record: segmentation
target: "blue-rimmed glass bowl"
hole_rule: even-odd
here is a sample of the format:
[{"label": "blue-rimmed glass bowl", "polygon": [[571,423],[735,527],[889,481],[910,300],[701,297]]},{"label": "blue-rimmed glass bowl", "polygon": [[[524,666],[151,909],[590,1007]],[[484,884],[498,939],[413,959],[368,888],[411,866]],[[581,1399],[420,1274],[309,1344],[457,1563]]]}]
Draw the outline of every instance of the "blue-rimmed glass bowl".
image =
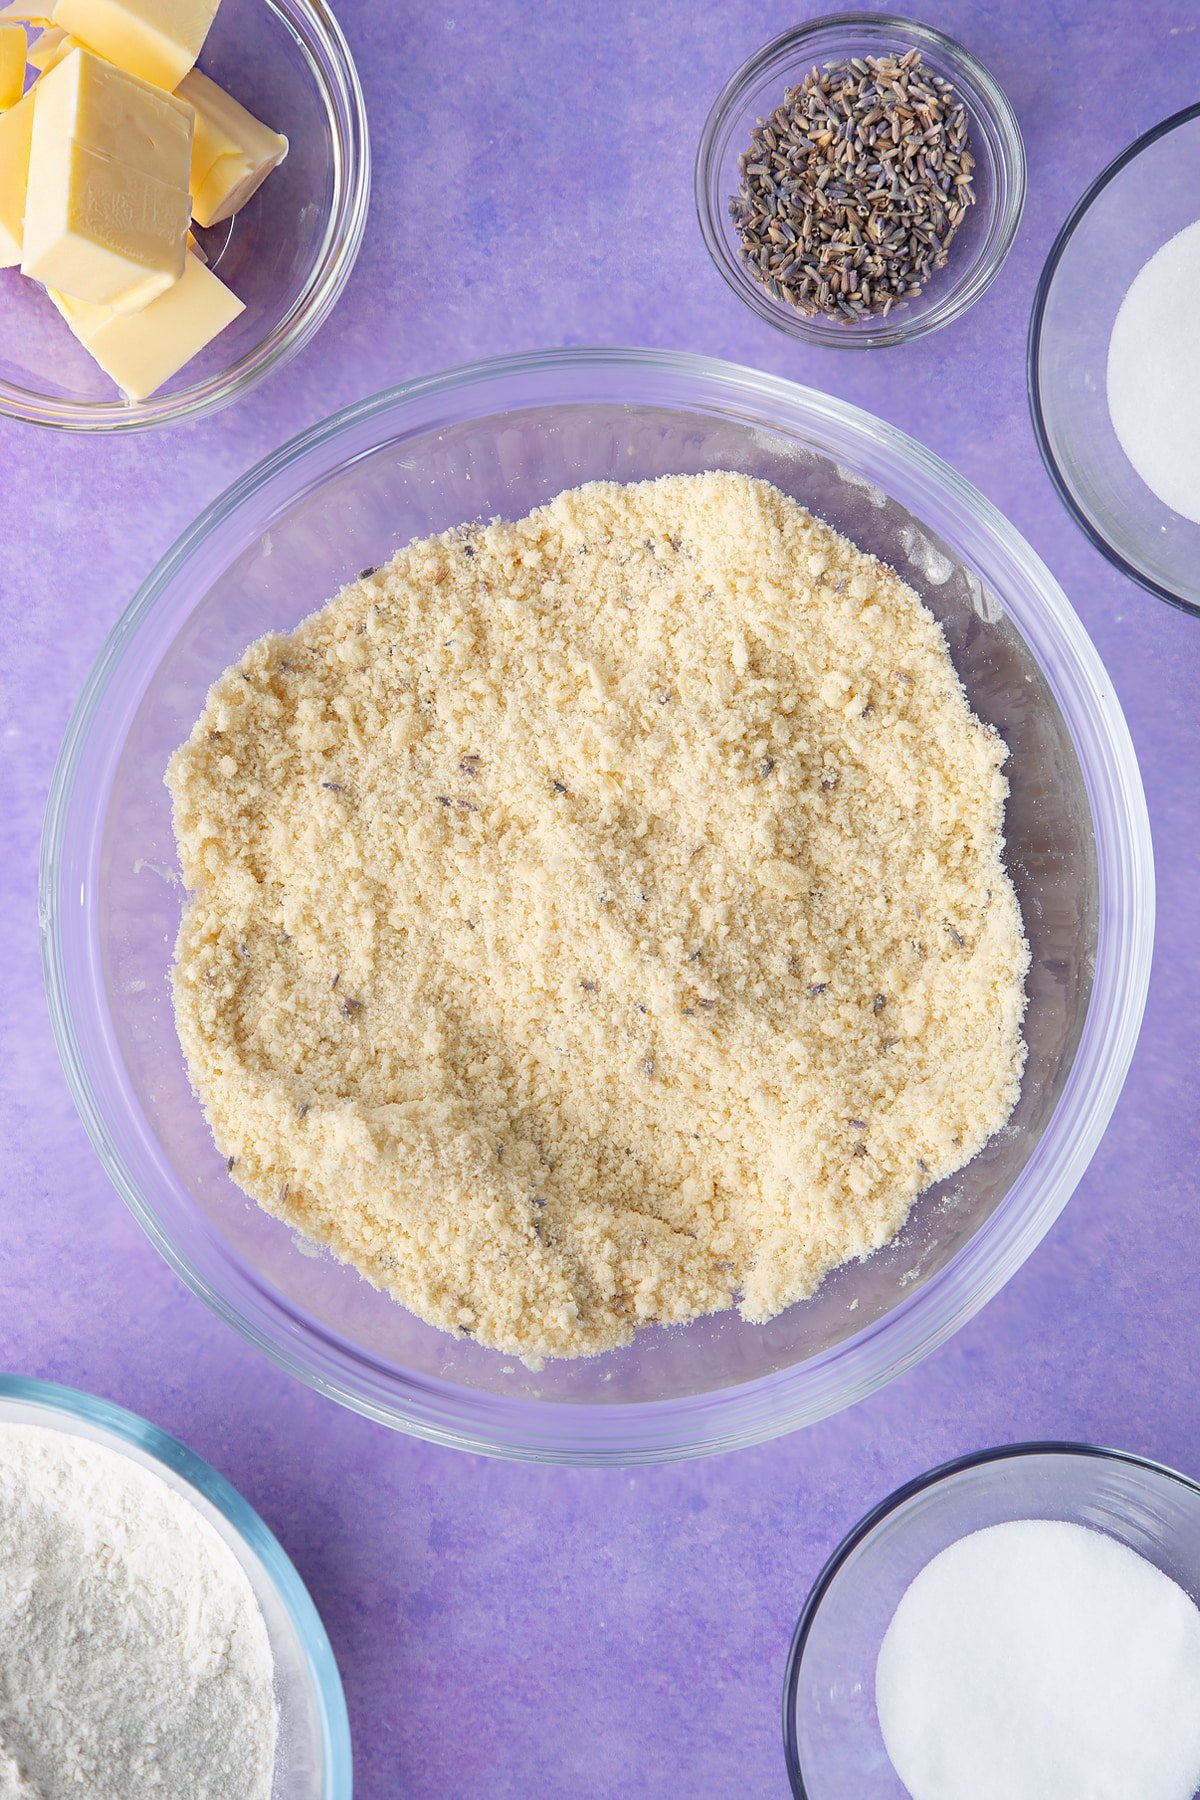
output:
[{"label": "blue-rimmed glass bowl", "polygon": [[65,1386],[0,1373],[0,1423],[43,1427],[98,1443],[149,1471],[194,1506],[236,1557],[255,1594],[265,1622],[272,1652],[279,1725],[273,1793],[277,1800],[351,1800],[352,1764],[348,1721],[340,1678],[325,1630],[301,1579],[275,1537],[237,1491],[197,1454],[144,1419],[108,1401]]}]

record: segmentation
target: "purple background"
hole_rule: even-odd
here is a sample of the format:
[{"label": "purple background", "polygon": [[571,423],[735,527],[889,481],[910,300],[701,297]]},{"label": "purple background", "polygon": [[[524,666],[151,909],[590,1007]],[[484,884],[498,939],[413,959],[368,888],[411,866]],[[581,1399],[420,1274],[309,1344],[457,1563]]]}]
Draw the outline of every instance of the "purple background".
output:
[{"label": "purple background", "polygon": [[[1077,0],[932,4],[925,16],[976,50],[1012,95],[1030,154],[1030,198],[1017,244],[998,282],[964,319],[917,345],[859,356],[799,347],[751,317],[708,264],[691,207],[692,154],[709,103],[735,65],[805,8],[740,0],[496,0],[436,7],[422,0],[341,0],[340,12],[366,86],[377,160],[373,210],[362,258],[337,313],[300,359],[231,413],[177,432],[93,442],[0,426],[0,743],[0,916],[5,922],[0,1045],[0,1367],[78,1385],[122,1402],[187,1440],[244,1491],[295,1559],[326,1620],[348,1691],[360,1796],[773,1796],[786,1792],[776,1715],[788,1636],[810,1581],[843,1532],[894,1484],[947,1457],[994,1442],[1041,1435],[1093,1439],[1153,1455],[1199,1475],[1197,1161],[1200,626],[1120,579],[1067,520],[1040,466],[1026,411],[1024,341],[1035,280],[1054,233],[1083,186],[1136,134],[1195,98],[1200,85],[1200,23],[1191,0]],[[632,1472],[569,1472],[497,1464],[404,1440],[306,1391],[221,1326],[161,1263],[102,1175],[68,1098],[45,1018],[36,940],[36,862],[42,810],[58,741],[93,656],[144,575],[205,502],[288,435],[375,388],[466,359],[543,344],[648,343],[723,355],[831,390],[907,429],[952,462],[1017,523],[1063,583],[1114,674],[1146,778],[1160,880],[1156,968],[1143,1038],[1109,1133],[1062,1221],[1000,1297],[934,1357],[852,1412],[776,1444],[703,1463]]]}]

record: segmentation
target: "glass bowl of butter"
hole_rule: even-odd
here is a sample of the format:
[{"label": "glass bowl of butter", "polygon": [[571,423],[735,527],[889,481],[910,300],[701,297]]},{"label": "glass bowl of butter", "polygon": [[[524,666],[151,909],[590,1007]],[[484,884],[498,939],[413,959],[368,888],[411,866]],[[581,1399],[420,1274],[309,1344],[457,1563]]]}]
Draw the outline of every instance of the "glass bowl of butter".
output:
[{"label": "glass bowl of butter", "polygon": [[115,432],[193,420],[229,405],[299,350],[319,328],[343,291],[361,244],[369,197],[369,147],[362,89],[344,36],[323,0],[31,0],[0,10],[0,414],[59,429]]}]

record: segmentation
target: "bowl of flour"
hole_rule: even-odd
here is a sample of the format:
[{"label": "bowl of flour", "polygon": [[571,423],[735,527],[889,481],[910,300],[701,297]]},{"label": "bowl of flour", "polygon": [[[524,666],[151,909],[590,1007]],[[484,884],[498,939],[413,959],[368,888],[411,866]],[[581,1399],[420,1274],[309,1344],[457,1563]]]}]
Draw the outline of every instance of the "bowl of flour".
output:
[{"label": "bowl of flour", "polygon": [[101,657],[66,739],[46,820],[42,914],[50,1007],[76,1099],[114,1183],[180,1273],[246,1335],[321,1390],[407,1431],[492,1453],[589,1462],[700,1454],[795,1428],[865,1394],[932,1348],[1006,1280],[1067,1201],[1114,1105],[1141,1021],[1152,932],[1152,861],[1137,764],[1110,685],[1064,595],[1010,526],[935,457],[873,418],[792,384],[692,357],[629,350],[524,356],[430,378],[350,409],[261,465],[199,521],[158,569]]},{"label": "bowl of flour", "polygon": [[167,1793],[203,1800],[347,1800],[351,1792],[350,1746],[344,1700],[328,1639],[302,1583],[278,1543],[244,1500],[202,1459],[137,1415],[76,1390],[13,1376],[0,1376],[0,1793],[10,1800],[61,1800],[84,1791],[98,1800],[138,1800]]}]

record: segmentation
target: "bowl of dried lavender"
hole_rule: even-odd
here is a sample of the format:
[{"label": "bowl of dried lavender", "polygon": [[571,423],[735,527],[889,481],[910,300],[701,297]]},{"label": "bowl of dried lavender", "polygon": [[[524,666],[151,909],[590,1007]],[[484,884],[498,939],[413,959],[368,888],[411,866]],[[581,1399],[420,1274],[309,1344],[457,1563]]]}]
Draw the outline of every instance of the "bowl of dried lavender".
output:
[{"label": "bowl of dried lavender", "polygon": [[706,121],[696,158],[695,193],[702,233],[718,268],[737,295],[767,322],[803,340],[844,348],[878,348],[928,334],[962,314],[995,278],[1016,234],[1025,197],[1026,171],[1020,130],[1010,102],[990,72],[959,44],[931,27],[897,17],[851,12],[815,19],[777,38],[743,64],[720,93]]}]

